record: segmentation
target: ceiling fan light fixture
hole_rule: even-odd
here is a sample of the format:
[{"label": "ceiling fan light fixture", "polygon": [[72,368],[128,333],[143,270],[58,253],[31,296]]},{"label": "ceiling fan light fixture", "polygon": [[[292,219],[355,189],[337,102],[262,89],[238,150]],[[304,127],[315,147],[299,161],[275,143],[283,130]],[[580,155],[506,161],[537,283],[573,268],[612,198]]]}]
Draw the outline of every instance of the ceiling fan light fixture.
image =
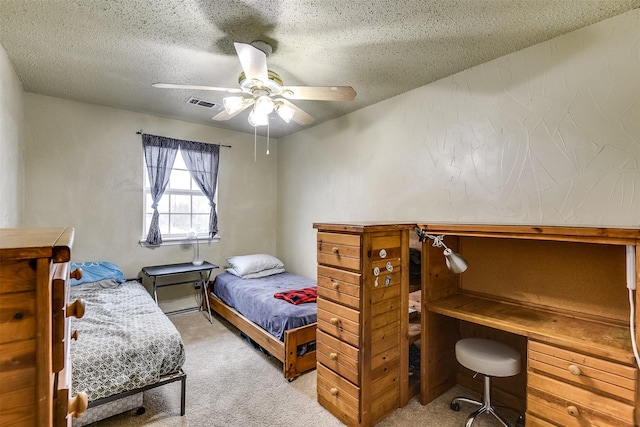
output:
[{"label": "ceiling fan light fixture", "polygon": [[255,128],[259,126],[268,126],[271,112],[276,111],[284,122],[288,123],[293,119],[299,126],[305,126],[310,124],[314,121],[313,117],[294,104],[290,100],[344,101],[355,99],[356,94],[355,90],[349,86],[284,86],[282,79],[278,74],[267,68],[266,58],[272,50],[268,42],[262,41],[255,41],[250,44],[238,42],[233,42],[242,70],[238,78],[239,88],[230,88],[184,84],[162,83],[154,83],[153,87],[188,90],[199,90],[218,91],[245,95],[223,97],[224,109],[211,118],[216,121],[226,121],[252,107],[248,119],[249,124]]},{"label": "ceiling fan light fixture", "polygon": [[274,101],[268,96],[264,95],[256,98],[254,110],[257,114],[265,116],[273,112],[274,108]]},{"label": "ceiling fan light fixture", "polygon": [[244,97],[236,96],[231,97],[225,97],[223,100],[223,104],[225,109],[228,114],[233,114],[239,111],[245,107],[246,101]]},{"label": "ceiling fan light fixture", "polygon": [[278,104],[276,111],[278,115],[279,115],[281,119],[287,123],[289,123],[293,117],[295,113],[294,109],[288,106],[281,103]]},{"label": "ceiling fan light fixture", "polygon": [[268,125],[268,114],[264,114],[257,111],[256,107],[258,106],[256,105],[257,106],[253,108],[248,117],[248,121],[253,127]]}]

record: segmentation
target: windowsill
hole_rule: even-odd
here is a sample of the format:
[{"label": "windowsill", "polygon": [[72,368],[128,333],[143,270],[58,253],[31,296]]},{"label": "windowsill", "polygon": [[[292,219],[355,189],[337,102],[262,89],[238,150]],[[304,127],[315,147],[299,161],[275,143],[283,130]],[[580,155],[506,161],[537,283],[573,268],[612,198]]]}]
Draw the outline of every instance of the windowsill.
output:
[{"label": "windowsill", "polygon": [[[159,245],[154,245],[150,244],[145,240],[140,240],[139,243],[142,247],[157,248],[157,247],[179,245],[192,244],[196,243],[194,239],[178,238],[163,238],[163,242]],[[207,244],[212,242],[216,243],[220,241],[220,236],[216,235],[215,237],[211,238],[198,238],[198,242]]]}]

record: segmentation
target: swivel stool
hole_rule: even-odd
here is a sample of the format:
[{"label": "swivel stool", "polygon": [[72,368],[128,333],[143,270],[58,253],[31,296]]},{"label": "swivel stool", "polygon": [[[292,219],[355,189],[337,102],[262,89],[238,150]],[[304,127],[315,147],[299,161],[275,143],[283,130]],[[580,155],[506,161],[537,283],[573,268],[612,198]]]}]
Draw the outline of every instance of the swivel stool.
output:
[{"label": "swivel stool", "polygon": [[[479,401],[465,397],[456,397],[451,401],[450,408],[455,411],[459,411],[461,402],[479,405],[479,409],[469,415],[466,422],[465,427],[471,427],[477,416],[486,412],[492,415],[505,427],[510,427],[507,421],[497,413],[491,403],[490,389],[491,385],[490,377],[506,377],[518,374],[521,368],[521,358],[519,353],[511,347],[496,341],[482,338],[464,338],[457,342],[455,348],[456,358],[461,365],[477,373],[484,375],[484,387],[483,400]],[[523,418],[519,417],[517,425],[523,425]]]}]

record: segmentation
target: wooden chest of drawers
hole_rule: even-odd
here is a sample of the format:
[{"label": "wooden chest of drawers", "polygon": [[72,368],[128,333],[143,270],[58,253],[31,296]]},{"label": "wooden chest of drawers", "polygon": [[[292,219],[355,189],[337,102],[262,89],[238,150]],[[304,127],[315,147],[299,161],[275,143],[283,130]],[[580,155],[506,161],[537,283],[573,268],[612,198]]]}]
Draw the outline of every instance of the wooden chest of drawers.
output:
[{"label": "wooden chest of drawers", "polygon": [[66,316],[75,315],[81,316],[83,309],[81,302],[67,304],[70,254],[74,233],[72,228],[50,228],[46,229],[0,229],[0,385],[0,426],[59,426],[70,425],[70,412],[82,412],[86,406],[85,395],[70,402],[71,371],[68,365],[68,352],[69,326]]},{"label": "wooden chest of drawers", "polygon": [[317,245],[318,263],[318,316],[317,351],[318,401],[346,425],[368,426],[377,423],[408,400],[408,348],[407,337],[408,301],[408,226],[316,224],[318,231]]},{"label": "wooden chest of drawers", "polygon": [[634,418],[637,372],[636,368],[616,361],[612,361],[535,341],[530,339],[528,351],[527,408],[527,425],[555,425],[569,427],[573,426],[596,425],[604,427],[631,427],[635,425]]}]

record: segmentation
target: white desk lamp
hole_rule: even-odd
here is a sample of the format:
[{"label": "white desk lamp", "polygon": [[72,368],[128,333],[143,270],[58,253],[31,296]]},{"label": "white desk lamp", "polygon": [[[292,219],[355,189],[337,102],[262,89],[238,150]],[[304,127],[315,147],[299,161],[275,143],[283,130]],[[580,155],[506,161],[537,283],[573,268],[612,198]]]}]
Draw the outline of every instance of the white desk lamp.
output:
[{"label": "white desk lamp", "polygon": [[420,228],[416,228],[415,230],[419,238],[420,242],[424,242],[430,239],[434,241],[432,245],[434,247],[440,247],[444,248],[443,254],[445,257],[445,261],[447,266],[453,273],[458,274],[463,273],[468,267],[466,260],[459,254],[453,251],[444,244],[443,240],[445,236],[443,235],[437,236],[428,234]]},{"label": "white desk lamp", "polygon": [[200,258],[199,249],[199,241],[197,235],[197,231],[193,228],[192,228],[188,230],[187,234],[187,238],[191,240],[191,239],[195,239],[196,243],[195,250],[195,255],[192,264],[198,266],[203,264],[203,260]]}]

